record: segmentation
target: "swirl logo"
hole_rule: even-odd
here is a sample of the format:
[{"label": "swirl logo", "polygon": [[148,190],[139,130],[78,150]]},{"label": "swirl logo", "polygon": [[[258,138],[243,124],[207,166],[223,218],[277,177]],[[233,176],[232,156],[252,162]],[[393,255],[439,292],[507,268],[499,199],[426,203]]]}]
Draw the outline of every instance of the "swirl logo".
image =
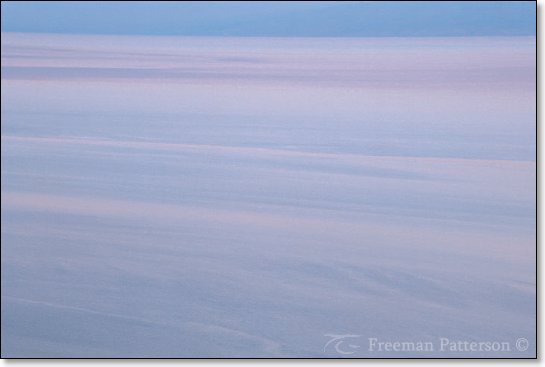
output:
[{"label": "swirl logo", "polygon": [[336,352],[340,354],[347,355],[355,353],[355,349],[357,349],[361,346],[357,345],[351,344],[345,339],[357,338],[362,335],[346,334],[325,334],[324,336],[331,338],[324,346],[324,353],[329,346],[331,346],[334,348]]}]

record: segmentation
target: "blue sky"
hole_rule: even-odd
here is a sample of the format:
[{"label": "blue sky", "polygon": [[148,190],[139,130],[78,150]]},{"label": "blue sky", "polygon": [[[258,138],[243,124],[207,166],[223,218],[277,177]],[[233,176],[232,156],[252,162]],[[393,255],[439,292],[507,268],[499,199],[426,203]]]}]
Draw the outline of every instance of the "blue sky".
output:
[{"label": "blue sky", "polygon": [[4,1],[2,5],[2,32],[110,34],[233,36],[467,36],[504,35],[535,35],[535,1],[496,2],[476,1],[399,2],[395,1],[333,2],[168,2],[161,1],[125,2],[118,1],[106,2]]}]

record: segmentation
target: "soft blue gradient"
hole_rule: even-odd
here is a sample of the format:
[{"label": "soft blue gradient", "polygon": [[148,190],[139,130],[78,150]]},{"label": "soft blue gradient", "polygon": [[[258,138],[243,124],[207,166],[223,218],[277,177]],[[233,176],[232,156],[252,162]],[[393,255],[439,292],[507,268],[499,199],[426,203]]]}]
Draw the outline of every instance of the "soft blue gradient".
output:
[{"label": "soft blue gradient", "polygon": [[[1,127],[2,357],[533,357],[536,353],[536,53],[534,37],[390,38],[241,38],[2,34]],[[442,337],[453,340],[510,342],[512,350],[505,352],[368,352],[365,342],[372,337],[388,341],[436,341]],[[356,355],[342,355],[325,345],[329,334],[358,334]],[[518,337],[529,340],[528,350],[514,349]]]},{"label": "soft blue gradient", "polygon": [[100,2],[8,1],[2,1],[1,28],[3,32],[34,32],[57,33],[173,35],[242,36],[330,36],[339,37],[366,36],[472,36],[495,35],[535,35],[536,23],[536,4],[532,1],[453,1],[420,2],[416,1],[321,2],[150,2]]}]

